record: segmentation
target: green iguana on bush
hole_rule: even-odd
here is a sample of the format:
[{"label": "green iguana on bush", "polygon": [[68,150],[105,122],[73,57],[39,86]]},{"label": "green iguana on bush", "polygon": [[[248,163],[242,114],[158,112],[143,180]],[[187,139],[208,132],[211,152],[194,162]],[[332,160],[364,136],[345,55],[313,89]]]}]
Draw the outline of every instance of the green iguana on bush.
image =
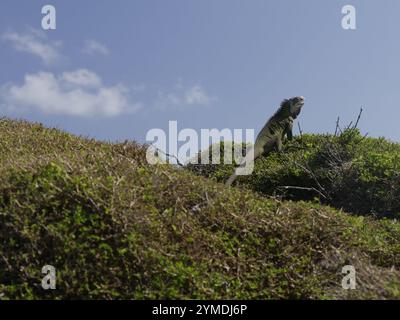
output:
[{"label": "green iguana on bush", "polygon": [[227,187],[228,186],[232,185],[238,175],[238,169],[242,168],[253,157],[253,161],[262,155],[266,155],[274,150],[281,151],[286,135],[288,140],[292,139],[293,135],[292,131],[294,119],[296,119],[300,112],[304,104],[305,98],[301,96],[297,96],[287,99],[285,99],[281,102],[280,107],[273,116],[269,119],[260,132],[257,137],[253,149],[247,153],[245,159],[241,162],[239,166],[226,182]]}]

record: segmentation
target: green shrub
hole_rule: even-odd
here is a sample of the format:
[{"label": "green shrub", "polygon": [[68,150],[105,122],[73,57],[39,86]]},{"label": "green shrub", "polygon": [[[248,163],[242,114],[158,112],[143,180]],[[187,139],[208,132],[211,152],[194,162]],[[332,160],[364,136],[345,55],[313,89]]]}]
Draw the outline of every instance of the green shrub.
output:
[{"label": "green shrub", "polygon": [[[354,214],[369,215],[381,217],[400,218],[400,144],[381,139],[363,137],[357,129],[347,129],[337,136],[331,135],[316,135],[306,134],[285,145],[285,150],[281,153],[274,153],[256,160],[255,169],[252,175],[240,177],[238,183],[262,194],[270,196],[277,196],[284,199],[312,201],[316,199],[321,202]],[[233,165],[217,165],[208,176],[217,181],[225,181],[233,171]],[[196,168],[188,168],[201,175],[203,170]]]}]

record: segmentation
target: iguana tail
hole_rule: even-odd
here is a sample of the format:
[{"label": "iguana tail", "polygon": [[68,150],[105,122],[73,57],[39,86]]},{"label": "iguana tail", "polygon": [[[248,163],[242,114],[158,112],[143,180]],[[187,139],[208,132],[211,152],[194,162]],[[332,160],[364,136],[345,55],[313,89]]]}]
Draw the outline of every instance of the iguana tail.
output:
[{"label": "iguana tail", "polygon": [[238,175],[243,175],[243,170],[246,165],[247,164],[248,164],[250,160],[254,161],[254,159],[258,157],[260,153],[260,151],[253,148],[251,148],[243,160],[239,165],[240,166],[236,167],[234,172],[225,183],[226,186],[231,186],[236,179]]},{"label": "iguana tail", "polygon": [[236,171],[235,169],[235,171],[226,182],[225,185],[227,186],[231,186],[236,179],[237,178]]}]

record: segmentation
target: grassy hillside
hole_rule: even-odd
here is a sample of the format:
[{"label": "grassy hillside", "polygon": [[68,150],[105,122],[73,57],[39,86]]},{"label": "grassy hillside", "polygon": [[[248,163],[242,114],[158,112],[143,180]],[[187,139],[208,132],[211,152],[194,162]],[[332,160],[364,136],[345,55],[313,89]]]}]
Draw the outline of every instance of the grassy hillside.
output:
[{"label": "grassy hillside", "polygon": [[[146,162],[143,147],[133,143],[109,144],[74,136],[55,129],[48,129],[38,124],[0,119],[0,298],[124,298],[128,299],[171,298],[185,299],[196,298],[258,298],[400,298],[400,224],[394,219],[376,219],[365,216],[353,216],[315,202],[291,201],[266,197],[247,188],[227,188],[222,184],[188,171],[165,165],[149,166]],[[57,289],[45,291],[41,287],[41,267],[47,264],[55,266],[57,271]],[[347,290],[341,288],[342,267],[349,264],[355,266],[357,273],[357,290]]]}]

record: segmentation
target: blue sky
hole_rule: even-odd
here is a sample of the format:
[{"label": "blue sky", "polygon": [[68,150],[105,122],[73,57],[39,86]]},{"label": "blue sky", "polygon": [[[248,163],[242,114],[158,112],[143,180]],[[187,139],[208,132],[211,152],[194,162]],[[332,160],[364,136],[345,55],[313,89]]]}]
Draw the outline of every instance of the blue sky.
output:
[{"label": "blue sky", "polygon": [[[74,133],[110,141],[132,139],[144,143],[147,130],[154,128],[168,129],[168,120],[178,120],[178,129],[225,128],[253,128],[258,131],[284,98],[302,94],[307,100],[299,119],[303,132],[334,132],[336,118],[340,116],[344,124],[356,119],[360,106],[365,110],[359,126],[363,133],[399,141],[400,62],[399,20],[400,4],[398,0],[329,1],[311,0],[169,0],[61,1],[55,0],[43,1],[1,0],[0,7],[0,115],[36,121]],[[46,4],[53,4],[57,11],[57,30],[41,30],[41,7]],[[355,5],[357,16],[357,30],[344,30],[341,26],[341,8],[347,4]]]}]

